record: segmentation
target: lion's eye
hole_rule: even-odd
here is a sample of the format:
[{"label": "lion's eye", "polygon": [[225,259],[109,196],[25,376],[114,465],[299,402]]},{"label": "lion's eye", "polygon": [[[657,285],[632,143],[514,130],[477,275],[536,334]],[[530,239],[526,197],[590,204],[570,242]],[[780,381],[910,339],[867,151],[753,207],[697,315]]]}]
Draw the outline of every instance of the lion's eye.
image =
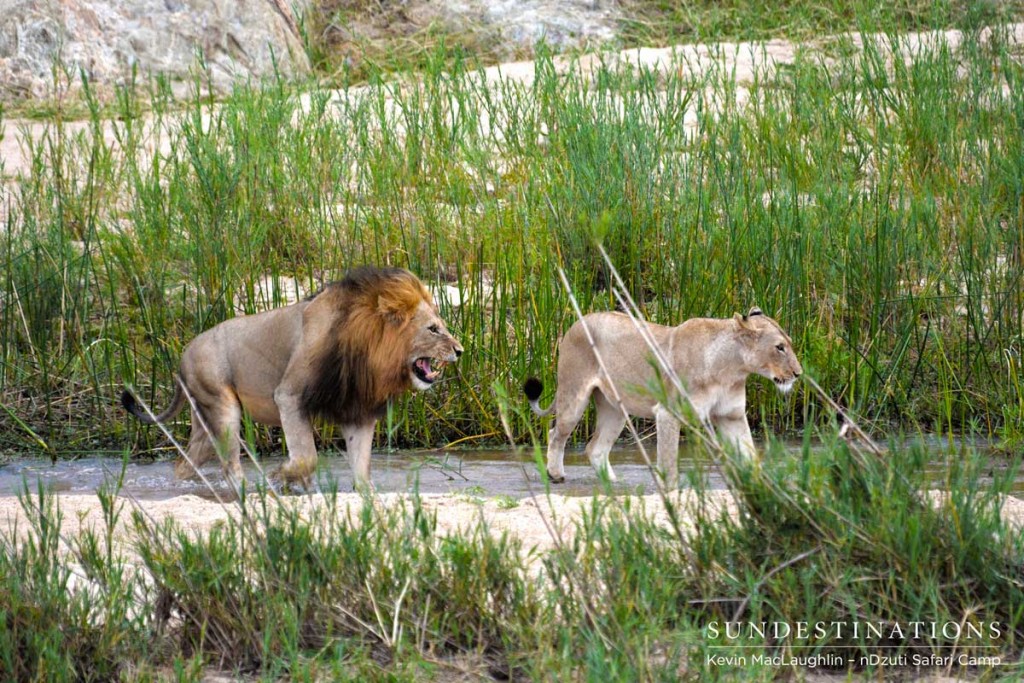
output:
[{"label": "lion's eye", "polygon": [[438,325],[437,324],[433,324],[428,327],[429,331],[435,334],[440,334],[440,330]]},{"label": "lion's eye", "polygon": [[780,343],[781,344],[777,344],[775,348],[780,352],[784,352],[785,348],[784,344]]}]

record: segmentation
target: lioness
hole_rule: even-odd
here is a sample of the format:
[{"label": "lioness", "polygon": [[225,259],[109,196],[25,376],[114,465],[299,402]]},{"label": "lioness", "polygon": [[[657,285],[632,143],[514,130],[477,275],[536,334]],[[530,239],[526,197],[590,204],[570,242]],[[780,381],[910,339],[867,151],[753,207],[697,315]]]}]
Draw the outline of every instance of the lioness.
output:
[{"label": "lioness", "polygon": [[[745,411],[745,381],[750,374],[759,374],[772,380],[780,391],[788,392],[802,372],[789,337],[777,323],[755,307],[745,316],[722,319],[694,318],[674,327],[649,324],[650,332],[684,385],[699,419],[714,425],[721,440],[753,458],[755,451]],[[541,409],[538,401],[543,387],[539,380],[530,378],[523,387],[534,413],[542,416],[555,412],[557,418],[549,433],[546,469],[552,482],[564,482],[564,450],[567,439],[580,420],[592,393],[597,409],[595,431],[585,450],[593,467],[615,480],[607,455],[626,423],[588,339],[582,320],[571,327],[559,343],[556,398],[548,409]],[[604,312],[584,316],[597,350],[628,414],[657,420],[657,463],[668,487],[673,490],[678,484],[677,456],[680,424],[643,389],[655,378],[647,345],[630,319],[622,313]]]},{"label": "lioness", "polygon": [[[308,487],[318,459],[310,418],[318,415],[340,424],[357,488],[370,485],[370,454],[375,426],[389,399],[409,389],[426,390],[438,379],[445,364],[456,360],[464,350],[439,316],[429,292],[414,274],[399,268],[360,267],[303,301],[270,311],[226,320],[196,337],[184,350],[172,405],[152,420],[127,390],[122,394],[123,407],[145,423],[166,422],[187,403],[183,385],[194,400],[188,458],[197,467],[216,456],[215,439],[220,445],[226,473],[241,479],[239,428],[243,409],[257,422],[283,428],[289,459],[275,475],[286,483],[299,482]],[[183,457],[175,467],[178,478],[196,474]]]}]

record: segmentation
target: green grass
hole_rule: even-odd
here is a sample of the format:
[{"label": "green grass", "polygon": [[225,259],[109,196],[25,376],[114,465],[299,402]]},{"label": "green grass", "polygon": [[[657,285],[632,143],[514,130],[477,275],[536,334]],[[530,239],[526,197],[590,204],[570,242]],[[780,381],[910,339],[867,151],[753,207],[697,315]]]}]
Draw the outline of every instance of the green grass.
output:
[{"label": "green grass", "polygon": [[[429,394],[398,400],[380,429],[388,446],[497,441],[502,432],[490,386],[497,380],[514,395],[524,376],[552,377],[557,339],[573,319],[555,268],[564,267],[585,311],[611,308],[607,268],[593,247],[599,236],[649,319],[670,324],[698,315],[727,316],[756,304],[783,322],[806,369],[838,400],[877,426],[1017,439],[1022,431],[1019,368],[1022,339],[1021,250],[1024,105],[1019,48],[994,40],[982,45],[970,36],[958,55],[940,47],[924,49],[912,64],[884,67],[885,43],[825,65],[807,55],[777,74],[759,73],[750,87],[753,106],[739,107],[731,79],[715,71],[698,78],[614,66],[589,76],[556,73],[548,56],[538,62],[536,83],[485,87],[474,71],[427,71],[420,86],[371,86],[338,99],[314,90],[304,108],[285,85],[260,91],[241,89],[214,109],[202,98],[171,114],[165,89],[123,91],[112,145],[57,121],[31,150],[32,168],[8,196],[9,213],[0,240],[3,261],[0,316],[0,448],[65,453],[154,445],[154,434],[125,421],[116,399],[126,383],[154,405],[164,404],[181,350],[196,334],[240,310],[252,312],[272,298],[254,285],[267,274],[311,289],[358,263],[406,265],[429,282],[448,281],[467,294],[461,308],[440,300],[441,311],[468,350],[456,372]],[[822,418],[802,390],[786,401],[754,379],[748,393],[755,426],[795,431]],[[167,147],[153,164],[145,151],[150,132],[135,115],[144,100]],[[700,116],[694,127],[682,116],[685,111],[721,113]],[[516,419],[514,438],[524,439],[529,425]],[[98,107],[88,125],[101,126]]]},{"label": "green grass", "polygon": [[[1024,628],[1020,568],[1024,550],[1021,533],[1001,520],[998,512],[1013,476],[982,484],[986,462],[967,449],[950,459],[944,484],[952,495],[933,505],[919,493],[932,485],[926,467],[932,455],[922,450],[893,451],[882,460],[864,458],[841,442],[824,449],[771,453],[762,469],[726,459],[724,471],[738,511],[724,516],[703,505],[702,472],[692,473],[697,497],[672,512],[693,525],[654,523],[634,498],[594,497],[570,536],[560,536],[552,550],[526,551],[517,540],[488,529],[483,521],[455,535],[441,533],[435,517],[415,497],[387,506],[357,500],[351,506],[331,492],[313,506],[295,506],[251,490],[236,509],[241,513],[200,536],[148,516],[145,506],[103,492],[103,521],[73,537],[60,536],[59,500],[42,491],[22,497],[30,525],[20,533],[0,529],[0,671],[7,680],[152,680],[173,669],[176,680],[198,680],[211,669],[269,680],[447,680],[459,675],[498,680],[766,680],[788,668],[757,665],[750,654],[792,658],[812,654],[851,657],[851,675],[873,677],[898,670],[856,663],[869,654],[925,657],[935,653],[1002,658],[1001,676],[1017,677]],[[791,634],[726,636],[725,623],[794,625]],[[915,622],[940,625],[936,635],[909,635]],[[826,625],[821,635],[797,635],[798,622]],[[748,654],[747,662],[716,664],[708,656]],[[835,622],[861,624],[858,635],[837,632]],[[895,623],[907,633],[891,638]],[[887,633],[879,639],[865,624]]]},{"label": "green grass", "polygon": [[[62,512],[54,499],[40,486],[35,496],[26,491],[21,500],[29,520],[30,529],[8,528],[0,537],[0,565],[4,578],[0,593],[0,671],[7,680],[95,681],[114,680],[137,652],[138,644],[130,639],[142,631],[146,617],[137,610],[136,598],[143,585],[139,571],[113,552],[110,533],[119,519],[119,505],[109,493],[101,494],[103,509],[102,531],[89,532],[75,538],[61,537]],[[70,550],[75,564],[66,561]]]}]

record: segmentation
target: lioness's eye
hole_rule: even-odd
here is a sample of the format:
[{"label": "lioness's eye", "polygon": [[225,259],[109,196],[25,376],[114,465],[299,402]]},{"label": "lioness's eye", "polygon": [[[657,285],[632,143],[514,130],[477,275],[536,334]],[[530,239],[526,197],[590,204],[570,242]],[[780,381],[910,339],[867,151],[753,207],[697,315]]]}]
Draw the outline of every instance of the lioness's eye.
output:
[{"label": "lioness's eye", "polygon": [[785,348],[784,344],[780,344],[782,343],[776,345],[776,349],[781,352],[785,352]]},{"label": "lioness's eye", "polygon": [[435,334],[439,334],[440,332],[439,327],[437,324],[433,324],[428,327],[429,331]]}]

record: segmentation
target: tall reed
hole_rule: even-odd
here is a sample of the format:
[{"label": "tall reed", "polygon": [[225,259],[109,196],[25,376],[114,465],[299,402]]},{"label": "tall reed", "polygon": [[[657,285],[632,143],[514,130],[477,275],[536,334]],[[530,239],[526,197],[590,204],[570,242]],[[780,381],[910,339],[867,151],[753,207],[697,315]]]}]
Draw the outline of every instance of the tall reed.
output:
[{"label": "tall reed", "polygon": [[[31,168],[6,192],[10,211],[3,234],[0,390],[4,447],[69,452],[153,438],[126,426],[115,399],[126,382],[156,405],[167,399],[179,352],[194,335],[230,315],[256,310],[281,300],[258,284],[266,278],[312,290],[356,263],[398,264],[462,290],[461,303],[441,297],[438,305],[468,349],[457,371],[430,394],[398,400],[381,428],[386,445],[436,445],[494,440],[502,432],[490,387],[495,380],[512,389],[528,374],[552,374],[557,340],[572,318],[554,272],[564,266],[585,310],[613,308],[606,269],[591,245],[601,237],[650,319],[670,324],[692,316],[724,316],[759,304],[794,335],[797,353],[829,391],[880,426],[1015,437],[1022,429],[1017,375],[1022,341],[1021,253],[1024,174],[1022,70],[998,29],[986,42],[969,33],[957,53],[942,45],[923,47],[909,64],[886,59],[897,38],[883,37],[832,61],[807,57],[741,85],[714,65],[700,77],[683,67],[657,72],[612,61],[590,73],[558,67],[551,55],[541,54],[532,81],[491,80],[473,69],[442,70],[438,61],[417,83],[398,80],[338,93],[315,91],[298,97],[283,84],[260,91],[241,89],[216,107],[200,96],[171,113],[165,85],[137,86],[121,94],[119,117],[103,123],[96,105],[83,131],[58,120],[30,150]],[[817,419],[803,393],[784,402],[755,380],[748,391],[755,425],[787,431]],[[97,134],[105,124],[114,132],[110,141]]]}]

